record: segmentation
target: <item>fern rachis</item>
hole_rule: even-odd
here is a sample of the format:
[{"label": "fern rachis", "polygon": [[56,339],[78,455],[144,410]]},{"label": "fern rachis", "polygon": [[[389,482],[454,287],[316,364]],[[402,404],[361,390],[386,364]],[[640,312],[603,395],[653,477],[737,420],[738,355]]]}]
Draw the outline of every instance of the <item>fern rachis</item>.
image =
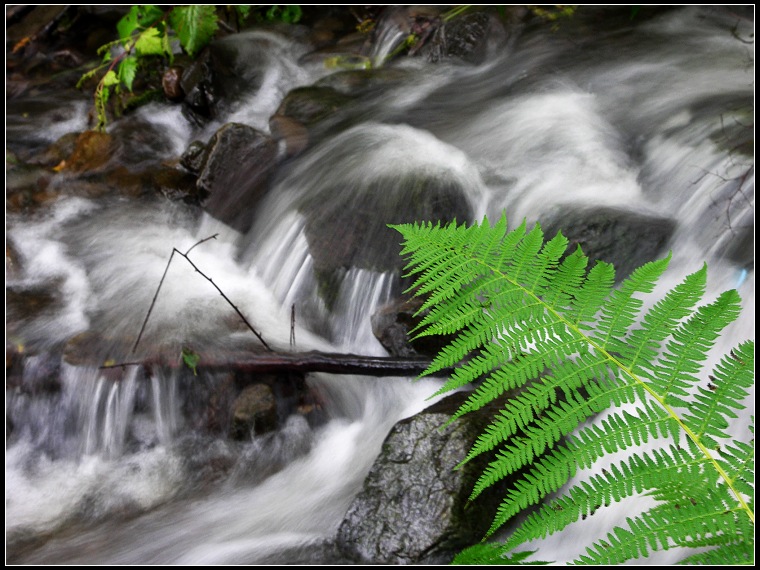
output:
[{"label": "fern rachis", "polygon": [[[499,506],[489,537],[514,515],[540,503],[563,487],[579,470],[591,467],[603,456],[626,451],[628,457],[539,507],[500,547],[481,547],[462,553],[460,562],[504,562],[502,555],[534,539],[556,531],[606,505],[634,495],[650,495],[659,503],[594,545],[577,562],[614,563],[646,556],[650,550],[706,545],[743,561],[753,551],[754,509],[754,446],[739,440],[715,449],[728,435],[725,430],[754,381],[754,342],[740,344],[716,366],[706,389],[698,376],[721,331],[739,315],[739,294],[728,290],[711,303],[697,308],[705,293],[706,266],[689,276],[645,312],[642,295],[650,294],[667,268],[670,257],[643,265],[615,289],[613,266],[602,262],[587,270],[588,260],[579,249],[566,256],[567,240],[560,235],[545,243],[539,225],[528,231],[525,223],[509,233],[505,216],[492,228],[487,221],[471,227],[424,224],[392,226],[402,233],[414,294],[425,295],[418,335],[459,333],[439,354],[427,372],[459,365],[439,394],[478,380],[478,386],[450,421],[482,407],[507,392],[514,394],[483,432],[464,461],[488,452],[496,454],[474,487],[471,499],[508,475],[527,469]],[[588,419],[605,409],[612,412],[600,425],[585,425]],[[631,451],[655,440],[663,444],[649,451]],[[711,561],[710,554],[697,554],[688,561]],[[510,561],[524,558],[512,553]]]}]

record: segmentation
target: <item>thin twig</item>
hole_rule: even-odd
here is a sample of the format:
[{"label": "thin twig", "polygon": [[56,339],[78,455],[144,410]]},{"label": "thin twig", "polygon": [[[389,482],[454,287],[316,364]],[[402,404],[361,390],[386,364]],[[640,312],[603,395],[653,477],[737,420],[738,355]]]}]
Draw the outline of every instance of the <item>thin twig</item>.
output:
[{"label": "thin twig", "polygon": [[98,369],[107,369],[120,368],[130,366],[139,366],[144,364],[144,362],[141,361],[137,362],[125,362],[111,365],[107,365],[99,366]]},{"label": "thin twig", "polygon": [[[166,267],[152,301],[142,325],[140,332],[131,352],[135,352],[143,334],[146,326],[155,304],[175,253],[185,258],[196,271],[213,285],[227,302],[237,313],[243,321],[259,340],[268,351],[272,350],[259,333],[252,326],[241,312],[215,283],[206,275],[189,259],[188,254],[197,246],[205,242],[216,238],[219,234],[215,234],[197,242],[184,253],[174,248],[173,249],[168,261]],[[113,367],[121,366],[117,364]]]},{"label": "thin twig", "polygon": [[296,341],[295,340],[295,304],[292,304],[291,309],[290,337],[290,345],[291,349],[295,348]]},{"label": "thin twig", "polygon": [[212,239],[217,239],[215,238],[219,235],[218,233],[203,239],[199,241],[189,248],[184,254],[186,256],[197,246],[203,243]]},{"label": "thin twig", "polygon": [[143,334],[149,318],[151,314],[160,291],[170,266],[174,253],[177,249],[174,249],[171,254],[157,289],[155,293],[145,318],[142,324],[141,330],[133,347],[132,352],[134,354],[140,341]]},{"label": "thin twig", "polygon": [[260,333],[256,331],[237,307],[224,293],[216,284],[212,279],[205,274],[191,261],[187,255],[174,248],[173,251],[177,253],[188,261],[195,270],[215,287],[220,294],[237,313],[243,321],[259,340],[268,351],[272,350],[262,337]]}]

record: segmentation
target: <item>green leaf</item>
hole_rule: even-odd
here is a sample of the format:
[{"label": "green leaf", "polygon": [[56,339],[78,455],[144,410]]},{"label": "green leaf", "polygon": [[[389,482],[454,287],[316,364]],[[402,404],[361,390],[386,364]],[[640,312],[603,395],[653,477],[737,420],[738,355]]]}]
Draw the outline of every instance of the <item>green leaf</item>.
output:
[{"label": "green leaf", "polygon": [[164,36],[167,34],[162,34],[157,28],[153,27],[140,34],[135,44],[135,50],[138,56],[157,55],[164,55]]},{"label": "green leaf", "polygon": [[251,10],[251,5],[235,5],[235,9],[243,22],[250,16]]},{"label": "green leaf", "polygon": [[169,19],[171,25],[175,31],[182,47],[189,55],[194,56],[204,48],[211,40],[218,27],[215,7],[208,5],[194,5],[190,6],[175,7],[170,14]]},{"label": "green leaf", "polygon": [[187,348],[183,348],[181,354],[182,360],[188,367],[192,369],[194,375],[197,376],[197,367],[200,361],[200,355]]},{"label": "green leaf", "polygon": [[137,57],[133,56],[129,56],[122,60],[119,66],[119,70],[118,77],[120,82],[127,87],[127,88],[131,93],[134,79],[136,74],[138,63]]},{"label": "green leaf", "polygon": [[276,5],[272,5],[265,15],[268,21],[278,21],[293,24],[299,22],[302,16],[302,10],[300,5],[288,5],[284,6]]},{"label": "green leaf", "polygon": [[163,11],[155,5],[133,5],[129,12],[117,23],[117,30],[121,40],[126,40],[130,38],[134,32],[139,29],[149,27],[163,17]]},{"label": "green leaf", "polygon": [[109,70],[104,76],[101,81],[102,85],[105,87],[109,87],[117,85],[119,82],[119,78],[114,70]]}]

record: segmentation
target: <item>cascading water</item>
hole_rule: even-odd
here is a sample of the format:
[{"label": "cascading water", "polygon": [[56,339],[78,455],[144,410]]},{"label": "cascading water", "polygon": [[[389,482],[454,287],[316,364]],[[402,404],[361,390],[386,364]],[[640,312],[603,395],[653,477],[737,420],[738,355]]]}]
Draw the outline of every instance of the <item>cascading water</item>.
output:
[{"label": "cascading water", "polygon": [[[732,33],[735,18],[695,8],[682,8],[626,30],[570,44],[571,33],[529,32],[479,65],[429,64],[411,58],[396,65],[408,78],[367,101],[350,128],[332,133],[283,167],[246,236],[177,202],[63,197],[40,215],[9,214],[6,231],[24,264],[19,275],[6,274],[9,289],[43,287],[55,291],[49,308],[19,319],[8,340],[45,350],[86,332],[78,347],[102,362],[131,360],[130,349],[174,246],[181,252],[214,233],[220,236],[193,249],[192,260],[216,282],[276,349],[289,349],[291,307],[295,307],[297,349],[384,354],[369,325],[371,314],[399,293],[397,236],[385,226],[456,211],[460,222],[507,214],[510,222],[542,220],[571,207],[604,207],[672,219],[676,226],[665,248],[675,252],[667,287],[708,261],[711,292],[737,287],[745,303],[744,317],[725,334],[720,352],[754,334],[754,269],[751,245],[740,246],[754,224],[754,165],[736,146],[751,136],[754,53]],[[191,401],[209,384],[223,380],[207,372],[130,369],[122,374],[39,356],[25,359],[25,385],[38,386],[50,368],[60,367],[60,387],[6,390],[6,416],[13,428],[6,448],[6,539],[11,563],[157,564],[318,563],[338,561],[322,545],[331,539],[393,423],[423,408],[437,383],[312,374],[308,382],[323,400],[327,422],[314,428],[295,414],[277,433],[237,443],[196,433]],[[256,340],[234,323],[229,305],[183,260],[174,258],[142,343],[177,357],[185,345],[209,352]],[[290,88],[314,82],[330,72],[298,60],[307,48],[268,31],[248,37],[242,50],[264,41],[271,57],[261,58],[262,79],[214,125],[233,119],[266,130],[266,120]],[[151,104],[138,115],[162,133],[165,160],[213,131],[196,131],[174,108]],[[8,146],[41,145],[49,137],[33,130],[50,121],[50,113],[25,121],[9,120]],[[50,134],[85,128],[81,102],[62,107]],[[575,547],[572,535],[543,543],[544,559],[571,560]],[[596,517],[578,532],[602,534],[611,521]],[[353,249],[340,250],[342,232],[359,232]],[[399,30],[388,29],[378,50],[386,49]],[[435,206],[418,206],[430,195]],[[731,429],[744,430],[746,417]]]}]

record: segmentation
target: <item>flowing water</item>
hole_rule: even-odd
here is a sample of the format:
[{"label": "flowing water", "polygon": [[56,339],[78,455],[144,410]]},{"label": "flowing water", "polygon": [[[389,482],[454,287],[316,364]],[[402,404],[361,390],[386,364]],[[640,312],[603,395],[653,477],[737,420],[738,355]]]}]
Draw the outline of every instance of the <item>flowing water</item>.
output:
[{"label": "flowing water", "polygon": [[[7,389],[6,413],[14,428],[6,446],[6,537],[10,562],[49,564],[202,564],[336,562],[323,546],[333,535],[393,423],[425,407],[436,381],[412,384],[408,378],[372,379],[313,373],[308,382],[322,396],[327,422],[314,426],[294,415],[280,432],[238,443],[195,432],[191,402],[214,377],[206,372],[131,369],[116,381],[92,365],[63,363],[42,355],[74,336],[89,330],[88,349],[101,361],[130,359],[124,339],[134,339],[174,246],[183,252],[212,233],[220,236],[193,249],[193,262],[215,281],[274,346],[287,351],[291,336],[290,309],[297,307],[297,348],[384,355],[370,328],[369,316],[399,293],[399,277],[387,264],[398,237],[384,225],[408,221],[404,208],[416,198],[404,183],[416,175],[457,188],[460,210],[472,220],[498,218],[504,209],[511,224],[536,220],[570,207],[605,206],[677,222],[667,246],[674,254],[666,287],[708,262],[710,297],[735,286],[744,300],[744,316],[725,334],[720,351],[754,335],[754,172],[753,159],[740,153],[739,144],[753,138],[754,47],[743,42],[753,25],[727,12],[685,8],[665,13],[630,30],[585,30],[582,42],[573,27],[527,32],[477,65],[436,64],[410,59],[395,64],[405,75],[365,101],[350,128],[327,136],[308,152],[288,162],[245,236],[180,204],[159,200],[64,198],[34,216],[8,215],[6,230],[23,263],[20,274],[7,276],[10,287],[47,287],[55,291],[52,308],[26,316],[9,341],[35,347],[40,355],[25,360],[24,381],[32,383],[60,367],[61,389],[34,393]],[[306,47],[273,33],[258,33],[244,45],[266,44],[265,80],[214,124],[199,132],[173,107],[154,105],[140,111],[140,120],[156,127],[163,159],[175,158],[194,139],[206,140],[217,126],[230,119],[266,130],[268,118],[288,89],[324,78],[330,71],[301,59]],[[230,306],[182,260],[173,260],[143,342],[176,354],[187,344],[209,350],[245,341],[251,333],[230,326]],[[335,278],[337,295],[330,303],[320,297],[317,260],[309,251],[310,232],[341,236],[322,212],[316,231],[311,215],[326,203],[354,218],[367,221],[363,247],[377,263],[360,260]],[[24,100],[10,105],[7,126],[8,146],[43,146],[62,134],[86,128],[83,101],[62,99],[55,116],[25,112]],[[579,541],[573,530],[566,537],[545,541],[544,559],[572,559]],[[613,519],[596,517],[584,526],[583,535],[602,534]],[[746,430],[746,416],[731,427],[737,435]],[[398,34],[389,29],[382,37],[397,43]],[[393,47],[379,45],[375,54],[388,53]]]}]

